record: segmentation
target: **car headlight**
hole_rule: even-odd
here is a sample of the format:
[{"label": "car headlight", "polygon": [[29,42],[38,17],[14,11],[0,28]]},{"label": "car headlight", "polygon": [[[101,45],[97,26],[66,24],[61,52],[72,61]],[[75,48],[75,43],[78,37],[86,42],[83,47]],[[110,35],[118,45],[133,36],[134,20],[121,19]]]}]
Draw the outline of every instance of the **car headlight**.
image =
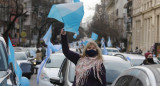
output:
[{"label": "car headlight", "polygon": [[36,62],[35,62],[32,64],[36,65]]},{"label": "car headlight", "polygon": [[49,81],[49,77],[44,73],[41,73],[41,74],[40,78],[46,81]]}]

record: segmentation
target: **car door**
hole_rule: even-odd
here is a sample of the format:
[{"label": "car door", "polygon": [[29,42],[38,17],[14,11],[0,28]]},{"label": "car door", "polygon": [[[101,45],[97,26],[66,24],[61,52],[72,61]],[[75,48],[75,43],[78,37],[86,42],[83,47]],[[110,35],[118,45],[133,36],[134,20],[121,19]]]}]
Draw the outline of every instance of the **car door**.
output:
[{"label": "car door", "polygon": [[130,70],[126,72],[117,79],[112,85],[113,86],[150,86],[151,85],[148,77],[145,72],[144,72],[141,70],[135,69],[131,69],[133,70]]}]

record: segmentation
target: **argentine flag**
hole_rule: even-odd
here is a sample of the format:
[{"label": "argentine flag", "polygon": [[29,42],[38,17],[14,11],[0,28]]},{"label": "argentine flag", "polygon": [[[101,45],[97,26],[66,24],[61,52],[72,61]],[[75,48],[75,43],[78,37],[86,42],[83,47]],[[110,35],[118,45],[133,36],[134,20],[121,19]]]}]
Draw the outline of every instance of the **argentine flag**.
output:
[{"label": "argentine flag", "polygon": [[94,40],[97,40],[98,36],[96,33],[92,32],[92,36],[90,37]]},{"label": "argentine flag", "polygon": [[112,44],[109,36],[108,39],[107,45],[108,47],[112,47]]},{"label": "argentine flag", "polygon": [[83,3],[81,2],[77,2],[75,3],[67,3],[63,4],[53,5],[48,15],[48,18],[53,18],[58,20],[59,21],[64,23],[64,30],[69,32],[73,32],[74,33],[79,34],[79,31],[78,30],[84,14],[84,10]]},{"label": "argentine flag", "polygon": [[9,49],[8,62],[9,64],[12,63],[14,71],[15,71],[17,83],[17,86],[20,86],[21,84],[22,71],[18,64],[17,63],[15,59],[14,53],[14,49],[10,40],[10,38],[8,38],[8,51]]}]

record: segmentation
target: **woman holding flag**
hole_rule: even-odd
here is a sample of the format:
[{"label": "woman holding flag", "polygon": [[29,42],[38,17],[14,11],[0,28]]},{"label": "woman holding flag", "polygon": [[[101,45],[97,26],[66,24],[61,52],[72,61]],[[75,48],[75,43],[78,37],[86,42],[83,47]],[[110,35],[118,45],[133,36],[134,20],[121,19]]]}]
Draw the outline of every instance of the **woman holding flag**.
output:
[{"label": "woman holding flag", "polygon": [[89,42],[86,46],[85,48],[84,46],[83,54],[81,55],[69,50],[69,48],[67,38],[66,32],[62,29],[61,32],[61,38],[62,48],[63,52],[67,59],[68,59],[73,62],[76,66],[75,71],[75,78],[73,84],[73,86],[106,86],[106,72],[105,68],[103,64],[103,61],[101,51],[97,44],[94,42]]}]

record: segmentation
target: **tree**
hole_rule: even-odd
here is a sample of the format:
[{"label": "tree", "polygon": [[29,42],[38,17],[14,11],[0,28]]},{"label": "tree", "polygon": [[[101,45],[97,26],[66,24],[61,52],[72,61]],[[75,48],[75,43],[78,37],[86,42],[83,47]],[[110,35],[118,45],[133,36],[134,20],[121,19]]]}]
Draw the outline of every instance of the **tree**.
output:
[{"label": "tree", "polygon": [[[8,22],[7,29],[3,34],[3,36],[5,39],[8,44],[7,36],[8,38],[8,34],[10,30],[14,29],[15,23],[15,22],[20,16],[24,16],[27,12],[28,11],[24,12],[23,10],[23,6],[20,1],[21,0],[11,0],[9,4],[8,2],[8,6],[11,6],[7,9],[9,9],[9,20],[6,22]],[[12,20],[10,19],[13,18]]]},{"label": "tree", "polygon": [[108,15],[106,11],[105,3],[100,4],[102,5],[96,5],[96,10],[91,23],[88,25],[89,29],[88,28],[87,34],[91,35],[91,32],[94,32],[98,34],[99,35],[98,39],[99,37],[98,41],[100,41],[103,36],[105,40],[107,40],[109,36],[111,38],[112,42],[114,42],[115,46],[116,45],[118,44],[115,44],[116,42],[120,42],[122,26],[120,26],[117,24],[116,23],[114,17],[114,15]]}]

